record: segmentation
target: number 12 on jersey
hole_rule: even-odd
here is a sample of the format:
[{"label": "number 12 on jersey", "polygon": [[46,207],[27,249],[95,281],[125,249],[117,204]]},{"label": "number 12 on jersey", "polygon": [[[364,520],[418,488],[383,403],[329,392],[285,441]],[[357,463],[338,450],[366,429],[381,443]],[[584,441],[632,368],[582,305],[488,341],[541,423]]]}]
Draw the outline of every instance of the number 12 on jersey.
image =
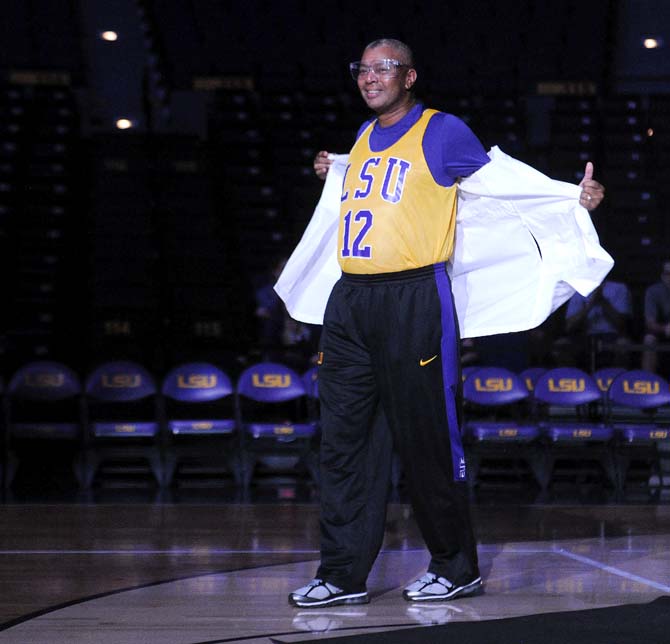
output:
[{"label": "number 12 on jersey", "polygon": [[[373,223],[373,215],[371,211],[367,210],[360,210],[354,214],[349,210],[343,219],[344,228],[341,255],[343,257],[366,258],[370,259],[372,251],[371,246],[367,245],[363,245],[364,239],[371,228]],[[352,233],[358,228],[354,225],[363,222],[351,242]]]}]

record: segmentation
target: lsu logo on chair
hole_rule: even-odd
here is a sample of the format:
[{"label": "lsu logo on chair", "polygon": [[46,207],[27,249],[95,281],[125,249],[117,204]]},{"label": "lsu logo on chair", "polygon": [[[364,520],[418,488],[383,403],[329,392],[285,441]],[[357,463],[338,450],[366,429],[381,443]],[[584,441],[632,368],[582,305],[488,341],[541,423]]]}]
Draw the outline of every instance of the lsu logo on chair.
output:
[{"label": "lsu logo on chair", "polygon": [[33,388],[58,388],[64,385],[64,374],[60,373],[33,373],[31,374],[26,374],[24,380],[26,386]]},{"label": "lsu logo on chair", "polygon": [[551,378],[547,382],[549,391],[556,392],[564,392],[577,393],[585,391],[586,384],[584,378],[559,378],[557,381]]},{"label": "lsu logo on chair", "polygon": [[660,386],[659,382],[653,382],[645,380],[636,380],[634,381],[624,380],[622,384],[624,393],[636,395],[654,395],[660,393]]},{"label": "lsu logo on chair", "polygon": [[188,376],[180,374],[177,380],[177,386],[181,389],[206,389],[215,388],[217,385],[217,378],[216,374],[189,374]]},{"label": "lsu logo on chair", "polygon": [[253,373],[252,378],[252,386],[259,388],[286,388],[291,386],[291,378],[290,374],[277,374],[267,373],[265,374]]},{"label": "lsu logo on chair", "polygon": [[103,388],[136,388],[141,386],[142,379],[140,374],[128,373],[129,374],[119,373],[115,374],[103,374],[101,381]]},{"label": "lsu logo on chair", "polygon": [[487,378],[482,381],[480,378],[475,378],[475,390],[483,392],[504,392],[511,391],[513,386],[512,378],[490,377],[492,378]]}]

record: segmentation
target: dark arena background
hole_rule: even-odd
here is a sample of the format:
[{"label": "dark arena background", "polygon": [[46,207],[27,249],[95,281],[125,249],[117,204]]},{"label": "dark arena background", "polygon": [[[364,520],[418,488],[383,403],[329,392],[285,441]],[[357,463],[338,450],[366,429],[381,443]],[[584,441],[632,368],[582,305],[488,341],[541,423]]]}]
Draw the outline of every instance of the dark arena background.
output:
[{"label": "dark arena background", "polygon": [[[670,384],[670,305],[654,339],[648,327],[647,288],[670,276],[670,3],[666,0],[473,0],[469,2],[298,0],[3,0],[0,26],[0,244],[5,300],[0,317],[1,460],[0,549],[0,644],[298,642],[348,638],[351,642],[670,643]],[[624,304],[599,304],[615,322],[607,333],[570,320],[567,302],[537,330],[462,341],[465,449],[470,462],[470,494],[485,592],[478,596],[416,606],[402,600],[401,589],[424,572],[428,556],[413,519],[400,465],[393,466],[385,543],[368,583],[371,604],[302,610],[289,607],[287,594],[313,577],[319,558],[319,412],[316,362],[319,328],[290,321],[270,288],[309,221],[323,188],[311,165],[318,150],[347,153],[368,114],[347,68],[368,42],[387,35],[407,42],[415,52],[418,96],[427,106],[455,114],[469,125],[487,149],[494,145],[555,179],[578,184],[590,160],[607,198],[591,215],[602,245],[616,261],[610,277]]]}]

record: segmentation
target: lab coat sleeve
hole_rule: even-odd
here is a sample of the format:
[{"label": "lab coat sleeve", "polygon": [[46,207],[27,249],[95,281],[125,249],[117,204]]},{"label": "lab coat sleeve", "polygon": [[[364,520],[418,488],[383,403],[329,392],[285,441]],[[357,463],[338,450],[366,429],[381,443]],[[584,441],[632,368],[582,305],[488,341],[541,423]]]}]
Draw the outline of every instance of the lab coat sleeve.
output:
[{"label": "lab coat sleeve", "polygon": [[299,321],[312,324],[322,324],[326,303],[334,285],[341,275],[341,270],[337,261],[337,236],[339,221],[339,204],[348,155],[336,155],[330,167],[320,199],[309,223],[300,241],[289,258],[274,288],[284,302],[291,317]]},{"label": "lab coat sleeve", "polygon": [[454,296],[462,337],[474,337],[527,330],[538,326],[576,291],[586,296],[602,281],[613,265],[613,260],[601,246],[588,212],[579,205],[580,186],[551,179],[527,165],[506,155],[496,147],[489,152],[492,161],[460,184],[455,248],[450,267]]}]

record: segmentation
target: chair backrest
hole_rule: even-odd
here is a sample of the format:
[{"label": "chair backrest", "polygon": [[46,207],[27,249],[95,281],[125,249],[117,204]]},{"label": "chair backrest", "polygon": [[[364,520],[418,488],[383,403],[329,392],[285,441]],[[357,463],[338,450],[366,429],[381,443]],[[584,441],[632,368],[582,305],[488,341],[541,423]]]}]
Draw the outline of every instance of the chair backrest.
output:
[{"label": "chair backrest", "polygon": [[301,377],[294,371],[288,367],[279,363],[269,362],[262,362],[251,366],[242,372],[237,382],[237,394],[260,402],[273,403],[289,401],[306,395],[305,386]]},{"label": "chair backrest", "polygon": [[552,405],[568,407],[574,407],[602,400],[602,393],[593,378],[583,370],[572,367],[558,367],[550,369],[540,376],[536,382],[533,394],[535,400]]},{"label": "chair backrest", "polygon": [[144,366],[131,361],[110,361],[100,365],[86,378],[85,389],[87,396],[100,401],[113,402],[125,402],[141,400],[157,393],[156,383],[154,378]]},{"label": "chair backrest", "polygon": [[608,390],[608,398],[611,403],[637,409],[652,409],[670,404],[670,386],[667,380],[656,374],[642,370],[631,370],[623,373],[614,378]]},{"label": "chair backrest", "polygon": [[491,406],[509,405],[528,398],[529,393],[522,379],[516,374],[506,368],[496,367],[481,367],[470,374],[463,384],[463,395],[466,400],[480,405]]},{"label": "chair backrest", "polygon": [[461,368],[461,372],[462,382],[465,382],[470,375],[482,367],[475,365],[469,365]]},{"label": "chair backrest", "polygon": [[7,395],[12,398],[35,401],[59,401],[74,397],[81,393],[81,383],[78,375],[69,367],[59,362],[47,361],[36,361],[25,364],[14,373],[7,387]]},{"label": "chair backrest", "polygon": [[192,362],[179,365],[172,369],[165,377],[162,384],[162,393],[168,398],[178,401],[195,403],[216,401],[233,394],[234,390],[230,378],[220,369],[214,365],[204,362]]},{"label": "chair backrest", "polygon": [[617,367],[605,367],[594,372],[593,377],[601,392],[606,394],[613,380],[619,375],[627,371],[623,368]]},{"label": "chair backrest", "polygon": [[521,372],[519,375],[524,382],[526,387],[529,392],[533,392],[537,381],[539,377],[548,370],[544,367],[529,367]]}]

